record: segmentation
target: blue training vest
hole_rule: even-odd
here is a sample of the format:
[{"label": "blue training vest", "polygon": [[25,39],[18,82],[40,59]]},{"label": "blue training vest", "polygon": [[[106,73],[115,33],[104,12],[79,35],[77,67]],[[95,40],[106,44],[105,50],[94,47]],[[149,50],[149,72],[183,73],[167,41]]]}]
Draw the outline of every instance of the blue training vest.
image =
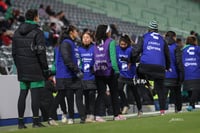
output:
[{"label": "blue training vest", "polygon": [[176,64],[175,51],[176,47],[177,49],[177,45],[175,42],[174,44],[168,45],[170,54],[170,67],[172,71],[171,72],[167,71],[165,75],[166,78],[178,78],[177,68]]},{"label": "blue training vest", "polygon": [[154,32],[149,32],[145,34],[143,38],[144,38],[143,47],[143,51],[140,59],[140,63],[143,64],[150,64],[164,66],[165,68],[165,62],[164,47],[164,43],[165,45],[163,37],[158,33]]},{"label": "blue training vest", "polygon": [[185,75],[184,79],[187,80],[200,79],[200,47],[198,46],[186,45],[182,50],[183,54],[182,52],[182,61],[184,65],[184,71]]},{"label": "blue training vest", "polygon": [[120,73],[120,77],[121,76],[125,78],[134,78],[134,77],[136,73],[136,65],[135,63],[131,63],[129,68],[129,62],[121,60],[122,56],[123,58],[127,58],[130,62],[132,47],[130,46],[125,49],[126,50],[121,49],[119,45],[116,46],[116,51],[117,61]]},{"label": "blue training vest", "polygon": [[[65,65],[64,62],[63,58],[59,49],[59,47],[57,47],[55,48],[56,60],[56,78],[71,78],[76,76],[74,72],[73,72],[68,68],[69,67]],[[73,41],[69,39],[65,39],[62,43],[61,45],[71,45],[72,51],[71,51],[72,53],[71,58],[72,56],[72,60],[74,64],[77,64],[77,54],[79,53],[75,53],[78,51],[76,46],[74,42]],[[63,42],[68,42],[66,43]]]},{"label": "blue training vest", "polygon": [[84,75],[83,80],[93,80],[95,79],[94,74],[90,71],[93,69],[94,63],[94,46],[92,43],[90,47],[89,45],[89,48],[79,47],[79,54],[81,62],[81,70],[83,71]]}]

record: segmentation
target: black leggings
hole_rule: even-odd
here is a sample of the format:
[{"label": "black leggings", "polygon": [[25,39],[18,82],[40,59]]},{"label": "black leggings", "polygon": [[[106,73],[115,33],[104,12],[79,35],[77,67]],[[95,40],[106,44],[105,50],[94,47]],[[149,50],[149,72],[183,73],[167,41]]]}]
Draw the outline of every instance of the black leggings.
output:
[{"label": "black leggings", "polygon": [[116,116],[120,114],[120,106],[118,97],[119,95],[118,90],[119,92],[118,88],[117,77],[116,78],[113,74],[113,76],[107,77],[96,77],[96,81],[98,90],[98,95],[96,100],[95,109],[96,116],[103,116],[105,113],[105,98],[107,86],[108,85],[110,90],[112,106],[113,108],[113,112],[114,116]]},{"label": "black leggings", "polygon": [[163,79],[155,79],[154,82],[154,87],[158,95],[159,107],[160,105],[160,110],[165,110],[165,105],[166,101],[165,96],[164,81]]},{"label": "black leggings", "polygon": [[118,85],[119,92],[120,100],[121,100],[120,103],[122,108],[126,106],[128,107],[129,106],[128,103],[127,97],[124,91],[124,89],[125,83],[123,83],[119,82]]},{"label": "black leggings", "polygon": [[84,90],[85,102],[86,114],[90,114],[94,115],[95,113],[95,102],[96,94],[96,90]]},{"label": "black leggings", "polygon": [[135,99],[138,111],[142,111],[142,105],[140,95],[139,95],[137,86],[133,84],[128,84],[127,87],[127,89],[131,90],[132,93]]},{"label": "black leggings", "polygon": [[67,92],[67,100],[68,106],[69,118],[72,119],[74,118],[74,94],[76,99],[76,104],[78,111],[79,114],[81,119],[84,120],[86,118],[85,113],[85,107],[83,103],[83,90],[81,89],[69,89],[65,92]]},{"label": "black leggings", "polygon": [[[173,98],[175,101],[174,102],[175,106],[175,110],[177,111],[181,111],[182,107],[182,101],[181,90],[181,86],[172,86],[170,87],[165,87],[165,97],[166,98],[164,99],[167,99],[169,91],[170,89],[170,94]],[[166,101],[167,100],[165,100],[165,105],[166,103]]]},{"label": "black leggings", "polygon": [[55,119],[57,119],[57,115],[55,116],[58,106],[62,100],[63,100],[66,95],[67,98],[68,110],[69,114],[69,118],[72,119],[74,118],[74,93],[76,97],[76,103],[79,114],[81,118],[81,119],[85,119],[85,108],[83,102],[83,90],[81,89],[66,89],[64,90],[58,90],[58,93],[55,98],[53,103],[52,104],[50,111],[50,115],[49,113],[50,118],[57,120]]},{"label": "black leggings", "polygon": [[[67,94],[66,90],[58,90],[58,92],[51,106],[49,114],[49,117],[55,120],[57,120],[57,109],[59,104],[64,100],[65,100],[66,92]],[[67,109],[65,108],[67,107],[64,108],[63,106],[62,109],[63,107],[62,111]]]},{"label": "black leggings", "polygon": [[63,114],[67,114],[67,108],[65,98],[65,97],[64,95],[60,102],[60,107],[63,113]]},{"label": "black leggings", "polygon": [[197,102],[200,95],[200,90],[199,89],[195,89],[191,91],[188,92],[192,93],[190,95],[189,102],[190,106],[192,106],[195,110],[195,102]]},{"label": "black leggings", "polygon": [[[35,89],[30,89],[31,93],[31,104],[33,116],[34,118],[38,118],[39,116],[40,99],[40,89],[43,89],[41,88],[33,88]],[[26,98],[29,90],[28,89],[26,90],[20,90],[20,93],[18,101],[18,114],[19,118],[23,118],[24,116],[26,102]]]}]

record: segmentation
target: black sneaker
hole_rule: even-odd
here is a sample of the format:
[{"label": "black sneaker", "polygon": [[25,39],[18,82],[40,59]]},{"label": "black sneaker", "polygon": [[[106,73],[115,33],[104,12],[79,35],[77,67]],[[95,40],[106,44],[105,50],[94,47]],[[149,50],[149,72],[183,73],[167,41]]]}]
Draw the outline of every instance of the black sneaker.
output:
[{"label": "black sneaker", "polygon": [[24,124],[20,124],[19,126],[18,124],[18,129],[26,129],[27,128]]},{"label": "black sneaker", "polygon": [[35,128],[46,127],[46,126],[41,123],[35,123],[37,124],[33,124],[32,127]]}]

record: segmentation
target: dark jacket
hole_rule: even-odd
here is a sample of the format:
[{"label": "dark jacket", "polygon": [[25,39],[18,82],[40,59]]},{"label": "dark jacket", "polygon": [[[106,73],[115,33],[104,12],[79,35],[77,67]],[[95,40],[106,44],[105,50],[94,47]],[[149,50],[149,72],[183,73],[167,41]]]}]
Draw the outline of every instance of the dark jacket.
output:
[{"label": "dark jacket", "polygon": [[171,66],[170,67],[171,71],[166,72],[165,85],[166,86],[175,86],[179,85],[183,82],[184,70],[182,64],[181,65],[182,60],[182,56],[180,48],[178,47],[175,41],[171,38],[166,37],[165,40],[168,45],[170,54],[171,64],[170,62]]},{"label": "dark jacket", "polygon": [[40,81],[44,80],[44,76],[47,70],[48,70],[48,66],[46,57],[45,40],[43,33],[39,28],[40,27],[36,24],[24,23],[20,25],[20,26],[15,32],[13,38],[12,50],[12,54],[15,64],[17,68],[18,78],[19,81]]},{"label": "dark jacket", "polygon": [[[147,78],[152,80],[157,79],[164,79],[165,77],[165,70],[169,70],[170,66],[170,59],[168,46],[164,40],[163,38],[164,44],[163,51],[164,56],[163,58],[165,59],[158,59],[161,60],[165,60],[164,65],[162,64],[155,64],[151,63],[148,64],[144,63],[140,63],[138,68],[137,69],[137,74],[139,78]],[[143,44],[144,46],[144,42],[149,41],[148,40],[148,39],[145,41],[146,37],[145,39],[146,36],[142,36],[144,37],[140,40],[139,40],[138,44],[134,46],[132,53],[132,62],[136,62],[136,58],[137,60],[139,55],[140,56],[141,52],[142,54],[144,50]],[[150,55],[154,58],[149,58],[147,62],[153,62],[159,60],[156,58],[162,58],[160,57]],[[158,37],[161,37],[160,39],[162,40],[162,37],[159,34]],[[151,56],[146,56],[149,57]],[[149,32],[148,34],[150,34]]]},{"label": "dark jacket", "polygon": [[64,40],[63,41],[59,47],[56,47],[56,78],[73,78],[77,76],[75,75],[79,72],[78,63],[78,58],[76,56],[78,53],[78,49],[74,42],[74,41],[69,38],[68,38]]},{"label": "dark jacket", "polygon": [[78,67],[78,47],[76,44],[76,42],[69,37],[66,37],[61,44],[57,49],[56,58],[56,89],[62,90],[63,89],[78,89],[82,87],[81,84],[81,80],[76,76],[80,71],[80,69]]}]

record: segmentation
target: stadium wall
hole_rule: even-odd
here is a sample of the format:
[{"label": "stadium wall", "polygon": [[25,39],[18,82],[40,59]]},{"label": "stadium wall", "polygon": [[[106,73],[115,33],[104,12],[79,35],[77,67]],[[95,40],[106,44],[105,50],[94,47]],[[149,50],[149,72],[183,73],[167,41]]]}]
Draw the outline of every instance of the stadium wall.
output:
[{"label": "stadium wall", "polygon": [[[17,109],[17,105],[20,88],[19,87],[19,83],[16,75],[0,75],[0,86],[1,84],[0,91],[1,89],[0,96],[0,126],[10,125],[14,125],[17,124],[18,113]],[[29,123],[32,122],[31,116],[32,117],[31,105],[31,101],[30,92],[29,93],[26,100],[26,108],[24,116],[25,118],[25,123]],[[58,118],[59,120],[62,113],[60,109],[57,110],[58,116]],[[75,112],[77,112],[77,110],[75,107]],[[74,116],[77,117],[77,114]]]}]

